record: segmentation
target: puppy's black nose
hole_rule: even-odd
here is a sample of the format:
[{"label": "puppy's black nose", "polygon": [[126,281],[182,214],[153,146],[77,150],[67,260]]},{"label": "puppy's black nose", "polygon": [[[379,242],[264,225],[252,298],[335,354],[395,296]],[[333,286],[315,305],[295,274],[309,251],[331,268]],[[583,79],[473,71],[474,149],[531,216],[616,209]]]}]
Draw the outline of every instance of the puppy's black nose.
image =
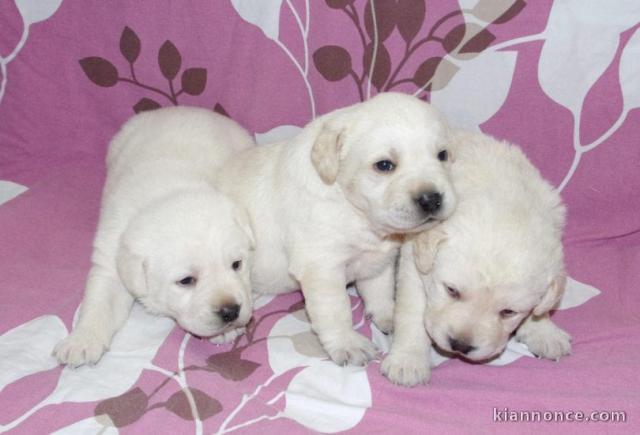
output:
[{"label": "puppy's black nose", "polygon": [[416,201],[421,208],[426,212],[430,213],[434,213],[438,211],[442,204],[443,195],[438,192],[434,192],[430,191],[421,193],[416,199]]},{"label": "puppy's black nose", "polygon": [[476,349],[476,347],[470,345],[464,341],[453,339],[455,338],[449,337],[449,344],[452,350],[460,353],[465,355],[472,351]]},{"label": "puppy's black nose", "polygon": [[238,304],[228,304],[222,306],[219,311],[218,314],[225,323],[229,323],[235,321],[239,317],[240,307]]}]

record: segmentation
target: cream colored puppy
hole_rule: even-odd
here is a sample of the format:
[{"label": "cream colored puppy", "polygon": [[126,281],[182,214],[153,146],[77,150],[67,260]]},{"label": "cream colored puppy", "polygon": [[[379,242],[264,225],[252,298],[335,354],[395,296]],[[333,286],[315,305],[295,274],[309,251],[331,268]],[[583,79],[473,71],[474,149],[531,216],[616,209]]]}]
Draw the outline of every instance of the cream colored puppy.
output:
[{"label": "cream colored puppy", "polygon": [[447,129],[434,109],[419,99],[402,94],[389,93],[379,95],[366,102],[329,113],[310,123],[291,141],[246,150],[232,157],[221,171],[218,187],[248,209],[256,240],[255,259],[251,275],[254,290],[264,293],[279,293],[302,289],[313,328],[330,357],[337,363],[362,365],[375,356],[373,343],[353,330],[349,298],[345,289],[348,283],[354,282],[365,303],[366,311],[382,331],[391,331],[394,299],[394,264],[400,244],[400,234],[427,228],[448,217],[455,207],[456,199],[449,180],[449,157]]},{"label": "cream colored puppy", "polygon": [[452,179],[459,198],[458,210],[441,225],[431,231],[415,236],[403,246],[399,263],[394,334],[391,350],[381,365],[381,370],[392,382],[408,386],[427,381],[430,372],[428,351],[431,341],[445,351],[459,354],[470,360],[486,360],[501,354],[514,330],[518,340],[527,345],[531,352],[541,357],[557,359],[570,352],[570,336],[549,319],[548,313],[560,301],[565,281],[561,236],[565,215],[565,209],[558,194],[530,163],[520,149],[484,135],[458,132],[453,139],[457,144],[457,158],[452,167]]},{"label": "cream colored puppy", "polygon": [[[251,317],[249,269],[253,237],[245,214],[226,197],[213,188],[211,171],[233,151],[252,146],[251,137],[233,121],[208,110],[192,108],[168,108],[140,114],[128,121],[112,141],[107,158],[108,173],[103,195],[101,212],[85,294],[74,331],[56,346],[54,354],[61,363],[76,366],[97,362],[110,345],[113,336],[126,321],[135,298],[151,312],[172,317],[185,329],[200,336],[217,336],[218,341],[235,337]],[[213,154],[212,146],[225,144]]]}]

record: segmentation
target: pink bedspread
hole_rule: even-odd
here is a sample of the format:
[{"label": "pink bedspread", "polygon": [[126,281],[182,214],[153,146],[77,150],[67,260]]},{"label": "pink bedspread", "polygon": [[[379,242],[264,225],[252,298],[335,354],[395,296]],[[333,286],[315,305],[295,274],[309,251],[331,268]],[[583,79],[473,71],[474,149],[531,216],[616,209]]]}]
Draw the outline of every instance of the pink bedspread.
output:
[{"label": "pink bedspread", "polygon": [[[0,430],[18,433],[305,433],[309,431],[368,433],[487,432],[640,433],[640,109],[640,5],[639,1],[529,0],[319,0],[143,1],[3,0],[0,11]],[[133,112],[173,104],[201,106],[224,112],[250,129],[262,143],[292,135],[313,117],[386,90],[414,93],[438,106],[455,125],[476,129],[519,143],[546,177],[559,187],[570,211],[565,240],[570,279],[568,293],[554,319],[574,336],[572,355],[558,362],[534,359],[523,346],[511,343],[509,351],[491,366],[437,358],[430,385],[407,390],[393,385],[380,375],[378,361],[363,368],[338,367],[327,360],[310,330],[299,294],[260,299],[249,334],[232,345],[218,346],[186,335],[169,320],[153,317],[137,307],[107,355],[95,368],[61,369],[50,355],[53,345],[67,334],[83,292],[104,178],[104,155],[109,138]],[[354,293],[354,325],[385,350],[389,340],[370,326]],[[580,411],[589,422],[569,422]]]}]

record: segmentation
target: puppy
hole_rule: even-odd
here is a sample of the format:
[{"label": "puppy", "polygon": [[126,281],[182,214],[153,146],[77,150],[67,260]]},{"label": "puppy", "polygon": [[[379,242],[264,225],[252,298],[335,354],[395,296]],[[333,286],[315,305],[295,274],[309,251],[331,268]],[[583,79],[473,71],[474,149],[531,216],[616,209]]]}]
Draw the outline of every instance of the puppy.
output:
[{"label": "puppy", "polygon": [[370,341],[353,330],[349,299],[344,287],[353,281],[365,303],[367,313],[382,331],[391,331],[394,299],[394,266],[400,244],[399,234],[425,229],[448,217],[455,207],[456,198],[449,180],[449,157],[447,129],[435,110],[419,99],[401,94],[388,93],[379,95],[366,102],[329,113],[311,122],[291,141],[249,149],[234,155],[219,172],[218,187],[247,209],[256,240],[256,248],[251,277],[255,292],[278,293],[302,289],[312,326],[331,359],[338,364],[362,365],[375,356],[375,348]]},{"label": "puppy", "polygon": [[[212,170],[232,152],[253,145],[250,136],[232,120],[207,110],[192,108],[168,108],[137,115],[126,123],[111,143],[107,159],[108,174],[102,200],[101,214],[95,239],[91,266],[77,323],[72,333],[55,347],[54,354],[61,363],[74,367],[97,362],[110,345],[113,336],[126,321],[133,303],[136,298],[151,312],[172,317],[185,329],[200,336],[217,336],[218,342],[235,337],[251,317],[249,269],[253,237],[246,215],[227,198],[212,187]],[[210,149],[217,144],[225,144],[213,155]]]},{"label": "puppy", "polygon": [[485,135],[459,132],[452,138],[457,144],[457,160],[452,166],[452,180],[459,197],[458,209],[449,219],[433,230],[415,236],[403,245],[399,262],[394,335],[391,350],[381,366],[381,371],[394,383],[411,386],[428,380],[430,372],[428,351],[432,340],[440,349],[458,354],[469,360],[480,361],[495,357],[503,351],[512,333],[535,354],[543,358],[557,359],[570,352],[570,336],[552,323],[548,314],[560,300],[564,289],[565,277],[561,236],[565,218],[565,209],[558,194],[530,163],[520,149]]}]

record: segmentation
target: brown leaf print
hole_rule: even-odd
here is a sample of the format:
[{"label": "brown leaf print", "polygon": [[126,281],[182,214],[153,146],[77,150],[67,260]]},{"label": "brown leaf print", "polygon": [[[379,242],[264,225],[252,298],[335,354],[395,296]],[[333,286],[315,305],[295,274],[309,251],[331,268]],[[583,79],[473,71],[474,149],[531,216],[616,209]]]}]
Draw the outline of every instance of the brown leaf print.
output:
[{"label": "brown leaf print", "polygon": [[484,50],[495,40],[495,36],[487,29],[483,29],[465,43],[459,51],[460,54],[473,53],[478,53]]},{"label": "brown leaf print", "polygon": [[373,13],[375,13],[378,41],[384,41],[389,37],[393,30],[396,24],[396,5],[395,0],[377,0],[374,2],[374,9],[372,10],[371,1],[367,1],[364,12],[364,22],[366,31],[371,40],[373,41],[375,36],[375,30],[373,24]]},{"label": "brown leaf print", "polygon": [[351,56],[345,49],[339,46],[331,45],[327,46],[324,46],[316,50],[313,55],[313,58],[316,68],[325,79],[329,81],[339,81],[346,77],[352,70]]},{"label": "brown leaf print", "polygon": [[501,24],[505,23],[509,21],[519,14],[527,5],[524,0],[516,0],[516,2],[505,12],[493,21],[493,24]]},{"label": "brown leaf print", "polygon": [[450,30],[444,38],[442,42],[443,48],[449,53],[453,52],[458,46],[463,39],[465,35],[466,28],[466,24],[459,24]]},{"label": "brown leaf print", "polygon": [[187,94],[195,96],[201,94],[204,90],[206,86],[207,78],[207,70],[203,68],[187,68],[182,74],[181,78],[182,90]]},{"label": "brown leaf print", "polygon": [[208,371],[213,371],[218,373],[226,379],[236,381],[240,381],[245,379],[251,375],[261,364],[241,358],[240,352],[236,351],[227,352],[211,355],[207,360]]},{"label": "brown leaf print", "polygon": [[373,66],[373,70],[370,78],[373,85],[379,90],[383,87],[390,74],[391,68],[391,61],[389,53],[383,43],[379,42],[375,55],[375,60],[373,60],[374,48],[373,43],[368,44],[364,52],[363,63],[367,76],[371,71],[371,63],[374,62]]},{"label": "brown leaf print", "polygon": [[175,45],[171,41],[167,40],[162,45],[158,53],[158,63],[163,76],[169,80],[173,80],[175,78],[181,67],[181,56]]},{"label": "brown leaf print", "polygon": [[439,64],[443,59],[440,57],[431,57],[420,64],[415,73],[413,77],[413,80],[416,86],[422,87],[432,79],[435,74]]},{"label": "brown leaf print", "polygon": [[213,110],[217,113],[230,118],[230,116],[228,113],[220,103],[216,103]]},{"label": "brown leaf print", "polygon": [[[200,419],[205,420],[214,415],[222,411],[223,407],[219,401],[211,397],[199,389],[189,388],[194,400]],[[193,420],[194,418],[192,414],[191,407],[185,391],[182,390],[175,393],[169,398],[165,404],[165,408],[177,415],[184,420]]]},{"label": "brown leaf print", "polygon": [[101,402],[95,407],[94,416],[107,415],[116,427],[123,427],[133,423],[146,413],[148,402],[148,396],[138,387],[137,387],[119,396],[108,399]]},{"label": "brown leaf print", "polygon": [[144,111],[148,111],[157,109],[161,107],[161,105],[155,101],[146,97],[141,99],[133,106],[133,109],[136,114]]},{"label": "brown leaf print", "polygon": [[125,27],[121,35],[120,42],[120,50],[122,54],[129,63],[134,63],[137,59],[140,53],[141,49],[141,44],[140,40],[135,32],[129,27]]},{"label": "brown leaf print", "polygon": [[344,9],[347,5],[352,4],[353,4],[354,0],[326,0],[326,4],[331,8],[336,9]]},{"label": "brown leaf print", "polygon": [[396,11],[396,21],[398,30],[405,42],[408,44],[414,39],[422,26],[425,18],[425,0],[398,0]]},{"label": "brown leaf print", "polygon": [[87,57],[80,60],[79,62],[84,72],[91,81],[95,84],[102,87],[113,87],[118,81],[119,76],[117,70],[112,63],[105,59],[100,57]]},{"label": "brown leaf print", "polygon": [[310,331],[299,333],[292,336],[292,342],[295,349],[300,354],[311,357],[320,358],[325,358],[328,356],[324,350],[316,335]]}]

